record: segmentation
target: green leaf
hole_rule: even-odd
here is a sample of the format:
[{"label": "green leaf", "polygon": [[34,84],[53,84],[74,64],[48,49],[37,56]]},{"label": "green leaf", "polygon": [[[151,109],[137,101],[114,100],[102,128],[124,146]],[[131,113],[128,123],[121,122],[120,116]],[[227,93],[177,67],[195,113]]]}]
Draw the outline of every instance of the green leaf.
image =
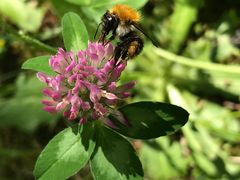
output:
[{"label": "green leaf", "polygon": [[147,2],[147,0],[130,1],[128,0],[114,0],[116,1],[108,0],[100,0],[102,1],[96,0],[66,0],[67,2],[78,5],[83,6],[85,6],[97,8],[103,8],[101,7],[109,8],[117,4],[124,4],[132,7],[136,9],[138,9],[145,5]]},{"label": "green leaf", "polygon": [[49,124],[53,125],[56,121],[58,116],[54,116],[42,110],[43,105],[40,103],[43,98],[43,94],[39,92],[46,86],[38,80],[36,76],[31,77],[27,77],[23,74],[20,74],[17,79],[15,84],[13,88],[15,93],[11,98],[5,98],[0,100],[0,128],[6,128],[13,127],[21,130],[22,131],[33,132],[41,124]]},{"label": "green leaf", "polygon": [[88,43],[88,33],[84,24],[80,17],[76,14],[72,12],[68,12],[70,13],[65,14],[62,19],[62,25],[63,31],[62,29],[64,43],[65,47],[68,51],[73,50],[71,51],[78,52],[76,51],[82,50],[86,48]]},{"label": "green leaf", "polygon": [[120,0],[119,4],[120,3],[133,7],[131,8],[139,9],[145,5],[148,1],[149,0],[142,0],[134,1],[124,0]]},{"label": "green leaf", "polygon": [[[95,146],[95,142],[93,140],[93,123],[89,124],[85,124],[84,126],[76,126],[73,128],[68,128],[62,131],[53,138],[48,144],[42,152],[39,157],[36,163],[34,171],[34,175],[36,179],[65,179],[73,175],[78,172],[81,168],[85,166],[91,155],[93,151]],[[78,132],[78,128],[80,128],[80,133]]]},{"label": "green leaf", "polygon": [[119,127],[114,130],[124,135],[132,138],[143,139],[157,138],[157,137],[171,134],[180,129],[188,120],[189,113],[182,108],[177,106],[165,103],[155,102],[139,102],[135,103],[129,104],[119,109],[128,121],[130,125],[128,126],[124,125],[119,122],[112,116],[109,118],[113,120],[113,122]]},{"label": "green leaf", "polygon": [[11,21],[17,25],[22,29],[26,31],[35,32],[38,30],[41,25],[42,21],[43,18],[46,10],[45,9],[47,8],[41,8],[43,7],[37,8],[40,6],[33,6],[32,2],[31,2],[24,0],[10,0],[12,1],[6,0],[1,0],[0,3],[0,14],[7,17],[5,18]]},{"label": "green leaf", "polygon": [[124,4],[130,6],[135,9],[138,9],[145,5],[147,1],[147,0],[130,1],[128,0],[117,0],[113,1],[109,0],[105,0],[101,1],[95,0],[97,2],[92,1],[94,2],[89,5],[92,7],[107,7],[109,8],[117,4]]},{"label": "green leaf", "polygon": [[218,172],[218,170],[214,163],[214,160],[212,159],[210,159],[200,152],[195,152],[194,154],[193,152],[193,157],[195,160],[196,165],[199,166],[199,167],[202,171],[208,175],[208,177],[212,177],[217,176]]},{"label": "green leaf", "polygon": [[[156,140],[147,141],[147,143],[143,143],[141,144],[141,148],[139,150],[139,155],[142,162],[145,174],[145,176],[149,178],[149,179],[160,180],[168,180],[172,178],[173,177],[180,177],[186,173],[187,169],[185,167],[187,163],[187,158],[182,155],[181,147],[179,142],[173,143],[175,142],[170,142],[169,137],[163,137]],[[180,148],[178,149],[177,147],[176,149],[176,145]],[[182,172],[184,173],[180,173],[183,168]],[[164,142],[162,143],[160,145],[160,142]],[[178,165],[179,163],[180,167]]]},{"label": "green leaf", "polygon": [[71,11],[72,12],[79,13],[80,9],[80,7],[75,5],[76,4],[67,3],[69,2],[62,0],[64,1],[55,0],[51,0],[51,4],[53,5],[54,9],[57,13],[59,17],[62,17],[67,13]]},{"label": "green leaf", "polygon": [[105,180],[122,179],[120,180],[129,179],[143,179],[143,172],[141,163],[136,154],[133,148],[129,142],[125,139],[116,133],[105,127],[100,127],[98,134],[98,145],[94,154],[90,162],[91,164],[91,170],[95,180]]},{"label": "green leaf", "polygon": [[50,68],[49,64],[49,60],[50,56],[39,56],[37,57],[31,58],[24,62],[22,66],[22,69],[28,69],[41,72],[45,73],[49,75],[55,75],[56,73]]},{"label": "green leaf", "polygon": [[170,18],[169,36],[171,40],[170,48],[173,52],[177,52],[184,41],[187,35],[190,30],[192,24],[196,21],[198,10],[203,4],[202,0],[191,1],[187,0],[176,0],[174,9],[173,13]]},{"label": "green leaf", "polygon": [[91,0],[66,0],[67,2],[78,5],[85,6],[90,4],[91,2]]}]

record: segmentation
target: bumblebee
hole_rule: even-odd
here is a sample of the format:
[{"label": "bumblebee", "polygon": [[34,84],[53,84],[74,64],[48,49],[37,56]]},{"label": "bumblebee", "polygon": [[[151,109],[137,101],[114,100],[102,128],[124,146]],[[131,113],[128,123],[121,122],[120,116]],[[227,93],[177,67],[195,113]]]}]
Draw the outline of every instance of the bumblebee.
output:
[{"label": "bumblebee", "polygon": [[[142,50],[144,45],[143,39],[140,37],[136,31],[137,30],[141,31],[142,33],[152,41],[155,46],[159,46],[139,27],[140,16],[139,12],[126,5],[115,5],[102,16],[101,22],[98,27],[94,37],[96,36],[98,29],[100,25],[102,26],[101,33],[99,38],[99,42],[103,43],[104,45],[118,37],[119,41],[115,49],[114,56],[114,58],[116,62],[120,59],[121,60],[126,60],[131,59],[138,55]],[[107,41],[107,37],[111,32],[111,36]]]}]

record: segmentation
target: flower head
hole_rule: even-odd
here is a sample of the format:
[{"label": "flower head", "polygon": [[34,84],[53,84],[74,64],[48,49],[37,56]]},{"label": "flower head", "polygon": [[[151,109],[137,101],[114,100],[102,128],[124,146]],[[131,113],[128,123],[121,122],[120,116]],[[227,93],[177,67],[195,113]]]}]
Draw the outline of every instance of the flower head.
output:
[{"label": "flower head", "polygon": [[78,119],[80,124],[84,123],[90,119],[94,120],[99,119],[110,126],[114,126],[110,120],[106,117],[111,113],[117,116],[120,121],[126,124],[125,120],[121,115],[121,113],[114,111],[112,107],[124,98],[128,97],[130,95],[127,91],[134,86],[135,82],[131,82],[117,87],[116,82],[119,78],[126,65],[126,61],[122,61],[116,64],[113,58],[114,47],[110,43],[105,46],[99,43],[89,43],[88,48],[83,51],[79,51],[76,55],[72,52],[66,52],[60,48],[55,56],[52,56],[49,61],[50,67],[58,74],[55,76],[48,76],[41,72],[37,73],[37,76],[40,80],[48,85],[43,91],[44,95],[48,96],[49,100],[43,100],[43,104],[45,105],[44,110],[53,113],[60,111],[62,111],[64,116],[69,120],[73,120]]}]

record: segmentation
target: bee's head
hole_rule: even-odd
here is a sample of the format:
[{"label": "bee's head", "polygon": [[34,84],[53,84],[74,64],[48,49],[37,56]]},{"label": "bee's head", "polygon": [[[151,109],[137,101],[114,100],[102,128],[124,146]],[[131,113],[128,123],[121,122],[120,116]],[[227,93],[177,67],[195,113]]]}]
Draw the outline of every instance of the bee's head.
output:
[{"label": "bee's head", "polygon": [[104,41],[106,37],[110,32],[111,31],[115,31],[118,26],[119,22],[119,18],[114,14],[109,12],[108,10],[103,16],[102,19],[102,23],[101,21],[102,28],[100,37],[99,41],[104,43]]}]

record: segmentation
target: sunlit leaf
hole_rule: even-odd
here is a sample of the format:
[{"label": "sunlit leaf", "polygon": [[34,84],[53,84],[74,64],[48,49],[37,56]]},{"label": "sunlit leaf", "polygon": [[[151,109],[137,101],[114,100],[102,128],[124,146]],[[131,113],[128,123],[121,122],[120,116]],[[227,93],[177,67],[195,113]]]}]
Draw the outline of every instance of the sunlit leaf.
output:
[{"label": "sunlit leaf", "polygon": [[44,15],[44,9],[41,9],[34,6],[33,2],[30,1],[28,2],[21,0],[1,0],[0,3],[0,14],[5,16],[21,28],[27,31],[33,32],[37,30],[40,26]]},{"label": "sunlit leaf", "polygon": [[70,3],[79,5],[84,6],[89,5],[91,2],[91,0],[65,0]]},{"label": "sunlit leaf", "polygon": [[138,9],[142,7],[143,5],[147,3],[147,0],[130,1],[128,0],[117,0],[113,1],[109,0],[100,0],[102,1],[96,0],[66,0],[67,2],[82,6],[87,6],[96,8],[101,8],[103,7],[108,8],[117,4],[123,4],[128,5],[136,9]]},{"label": "sunlit leaf", "polygon": [[100,127],[98,134],[98,145],[91,161],[91,170],[95,179],[96,180],[102,180],[102,179],[106,180],[119,179],[123,180],[128,179],[143,179],[143,172],[141,163],[136,154],[133,148],[129,142],[125,139],[116,133],[105,127]]},{"label": "sunlit leaf", "polygon": [[83,127],[79,126],[75,126],[74,128],[68,128],[62,131],[53,138],[48,144],[42,152],[39,157],[36,163],[34,171],[34,175],[36,179],[65,179],[73,175],[82,168],[86,164],[90,157],[93,151],[95,144],[93,140],[93,129],[92,125],[87,124]]},{"label": "sunlit leaf", "polygon": [[187,35],[187,34],[190,30],[190,28],[193,22],[196,21],[198,10],[201,6],[202,6],[203,2],[202,0],[191,1],[187,0],[179,0],[175,1],[175,6],[174,11],[170,18],[170,22],[169,35],[171,39],[171,43],[170,47],[173,52],[177,52],[184,41]]},{"label": "sunlit leaf", "polygon": [[72,12],[68,12],[70,13],[65,14],[62,19],[63,37],[65,48],[69,51],[71,50],[75,52],[82,50],[86,48],[88,43],[88,33],[84,24],[80,17],[76,14]]},{"label": "sunlit leaf", "polygon": [[50,68],[49,64],[49,60],[50,56],[39,56],[37,57],[31,58],[24,62],[22,66],[22,69],[28,69],[41,72],[45,73],[49,75],[52,75],[57,74]]}]

